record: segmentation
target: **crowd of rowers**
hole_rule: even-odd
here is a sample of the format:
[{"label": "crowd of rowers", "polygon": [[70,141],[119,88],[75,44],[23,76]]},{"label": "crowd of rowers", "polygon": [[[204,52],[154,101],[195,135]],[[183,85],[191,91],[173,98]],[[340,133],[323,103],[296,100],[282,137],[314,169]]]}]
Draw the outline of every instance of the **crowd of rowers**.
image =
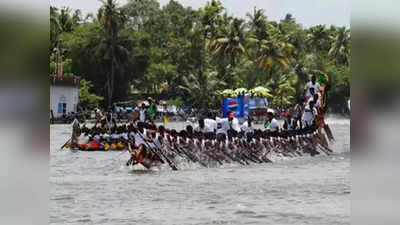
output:
[{"label": "crowd of rowers", "polygon": [[126,165],[141,164],[148,168],[160,163],[167,161],[172,168],[176,168],[174,159],[181,158],[207,166],[209,161],[214,161],[220,164],[236,162],[242,164],[272,162],[267,156],[271,153],[286,156],[299,156],[305,154],[315,155],[320,154],[319,150],[327,154],[332,153],[325,138],[316,124],[320,99],[314,92],[319,89],[314,77],[306,87],[307,100],[302,111],[293,116],[291,114],[285,115],[283,126],[280,126],[272,110],[267,113],[268,118],[264,125],[264,130],[254,128],[251,116],[241,125],[232,112],[228,113],[228,118],[218,118],[211,114],[199,119],[197,124],[187,125],[185,130],[166,129],[163,125],[157,127],[154,123],[148,110],[143,105],[138,121],[134,121],[120,125],[109,115],[104,116],[91,128],[74,124],[74,130],[71,145],[71,149],[90,150],[127,150],[132,154]]},{"label": "crowd of rowers", "polygon": [[120,125],[108,115],[98,122],[91,128],[84,125],[76,129],[75,135],[72,139],[72,148],[82,150],[127,150],[131,153],[131,157],[126,165],[143,164],[147,169],[161,162],[167,161],[174,168],[174,159],[181,158],[207,166],[209,161],[214,161],[220,164],[236,162],[242,164],[272,162],[268,157],[268,153],[275,153],[279,155],[291,157],[306,154],[314,155],[320,154],[319,149],[329,155],[330,150],[328,146],[324,144],[317,132],[316,126],[312,125],[293,129],[287,126],[281,129],[272,112],[268,112],[268,119],[265,124],[266,130],[254,129],[251,118],[249,118],[240,126],[238,121],[231,112],[227,118],[214,118],[210,115],[199,120],[197,126],[187,125],[186,129],[179,131],[172,129],[168,129],[163,126],[157,126],[153,123],[139,121]]}]

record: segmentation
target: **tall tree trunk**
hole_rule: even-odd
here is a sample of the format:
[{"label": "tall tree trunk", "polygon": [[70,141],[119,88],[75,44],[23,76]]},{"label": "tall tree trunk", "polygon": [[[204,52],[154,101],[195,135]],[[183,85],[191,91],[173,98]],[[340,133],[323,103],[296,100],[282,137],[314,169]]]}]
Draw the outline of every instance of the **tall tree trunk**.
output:
[{"label": "tall tree trunk", "polygon": [[233,89],[235,89],[234,84],[234,72],[235,64],[235,60],[234,56],[232,56],[231,61],[230,75],[231,77],[230,81],[230,85],[231,89],[235,90]]},{"label": "tall tree trunk", "polygon": [[115,70],[113,61],[111,61],[110,70],[109,77],[108,75],[107,82],[107,107],[109,108],[112,104],[113,97],[114,85],[115,73],[114,68]]},{"label": "tall tree trunk", "polygon": [[271,67],[269,71],[269,75],[265,81],[265,85],[268,81],[268,80],[272,78],[273,74],[273,67]]},{"label": "tall tree trunk", "polygon": [[111,82],[110,95],[111,93],[110,98],[110,105],[108,106],[111,106],[113,101],[114,95],[114,91],[115,75],[115,69],[114,64],[112,64],[111,73]]}]

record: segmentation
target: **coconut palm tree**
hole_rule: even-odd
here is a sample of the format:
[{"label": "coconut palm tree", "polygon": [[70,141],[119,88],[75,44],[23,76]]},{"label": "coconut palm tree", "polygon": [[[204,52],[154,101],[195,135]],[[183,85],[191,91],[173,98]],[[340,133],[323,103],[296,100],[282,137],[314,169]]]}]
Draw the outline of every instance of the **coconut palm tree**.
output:
[{"label": "coconut palm tree", "polygon": [[188,96],[187,101],[192,103],[196,107],[203,109],[207,109],[210,103],[216,103],[217,91],[221,89],[221,87],[225,86],[225,83],[217,78],[217,72],[213,71],[207,71],[202,74],[198,73],[197,76],[191,73],[188,77],[183,77],[183,84],[178,87],[185,92]]},{"label": "coconut palm tree", "polygon": [[60,34],[61,28],[59,19],[59,15],[58,10],[56,7],[50,6],[50,43],[51,41],[50,51],[54,51],[52,50],[57,46],[58,36]]},{"label": "coconut palm tree", "polygon": [[79,12],[79,10],[75,11],[74,17],[71,16],[71,9],[67,7],[64,7],[59,10],[56,7],[50,6],[50,32],[51,50],[55,48],[59,43],[59,36],[61,33],[68,32],[72,32],[75,26],[79,25],[78,24],[76,20],[77,18],[77,12]]},{"label": "coconut palm tree", "polygon": [[246,15],[249,19],[250,20],[248,24],[249,25],[254,37],[259,40],[268,38],[268,35],[266,31],[267,22],[268,24],[267,18],[265,15],[265,10],[263,9],[258,9],[255,7],[252,14],[247,13]]},{"label": "coconut palm tree", "polygon": [[318,26],[311,27],[308,32],[306,42],[310,49],[312,49],[313,53],[315,53],[319,51],[323,51],[328,49],[329,47],[329,43],[325,42],[329,39],[329,35],[325,25],[316,25]]},{"label": "coconut palm tree", "polygon": [[217,28],[220,23],[221,23],[221,19],[220,15],[224,8],[223,9],[222,4],[220,1],[216,0],[212,0],[211,2],[207,2],[206,6],[201,10],[201,22],[204,28],[204,34],[205,38],[212,39],[214,38],[217,32]]},{"label": "coconut palm tree", "polygon": [[[274,67],[281,68],[288,68],[290,64],[290,60],[292,56],[293,48],[294,47],[290,44],[282,41],[277,37],[272,36],[270,40],[262,40],[261,43],[261,49],[260,47],[261,54],[259,58],[259,64],[260,68],[265,69],[263,70],[269,71],[269,77],[271,77],[273,73]],[[267,78],[268,81],[268,77]]]},{"label": "coconut palm tree", "polygon": [[228,58],[230,64],[229,65],[231,73],[229,78],[227,78],[230,87],[233,88],[233,74],[232,72],[238,62],[240,62],[241,58],[244,54],[246,52],[245,48],[246,44],[246,34],[244,21],[240,19],[235,18],[225,30],[221,30],[216,39],[211,42],[211,48],[216,56],[221,58],[225,57]]},{"label": "coconut palm tree", "polygon": [[247,16],[250,20],[248,24],[250,28],[250,30],[248,34],[247,43],[248,52],[247,50],[250,59],[251,58],[255,63],[256,61],[255,65],[257,65],[258,59],[260,57],[261,47],[262,40],[266,40],[269,36],[267,32],[267,19],[265,15],[264,14],[264,10],[254,8],[253,14],[247,14]]},{"label": "coconut palm tree", "polygon": [[346,27],[342,27],[337,30],[335,36],[331,37],[333,41],[329,52],[329,56],[337,62],[335,63],[342,63],[346,65],[349,65],[350,59],[350,32]]},{"label": "coconut palm tree", "polygon": [[61,30],[61,32],[71,32],[73,29],[73,22],[72,18],[70,14],[71,13],[71,9],[67,7],[62,7],[64,8],[61,8],[59,16],[59,23]]},{"label": "coconut palm tree", "polygon": [[273,96],[272,99],[272,104],[276,107],[278,107],[285,108],[289,106],[293,103],[295,98],[296,90],[294,87],[298,80],[296,75],[292,73],[284,74],[279,73],[275,73],[268,82],[267,85],[270,89]]},{"label": "coconut palm tree", "polygon": [[74,28],[75,27],[77,26],[83,21],[82,14],[81,10],[77,9],[78,10],[75,10],[71,18],[71,20]]},{"label": "coconut palm tree", "polygon": [[160,3],[156,0],[148,0],[144,1],[140,0],[129,0],[125,6],[124,4],[124,9],[129,18],[128,22],[127,22],[129,27],[134,28],[134,29],[139,31],[145,29],[146,25],[150,25],[148,24],[153,20],[155,16],[160,13]]},{"label": "coconut palm tree", "polygon": [[125,17],[119,8],[118,8],[115,0],[102,1],[104,5],[99,9],[98,16],[98,21],[100,22],[102,29],[102,35],[101,40],[97,48],[97,55],[101,57],[104,69],[106,73],[106,81],[105,85],[107,106],[111,106],[114,99],[115,90],[114,89],[116,80],[123,74],[124,66],[127,60],[129,52],[130,44],[129,40],[122,35],[121,32],[125,24]]}]

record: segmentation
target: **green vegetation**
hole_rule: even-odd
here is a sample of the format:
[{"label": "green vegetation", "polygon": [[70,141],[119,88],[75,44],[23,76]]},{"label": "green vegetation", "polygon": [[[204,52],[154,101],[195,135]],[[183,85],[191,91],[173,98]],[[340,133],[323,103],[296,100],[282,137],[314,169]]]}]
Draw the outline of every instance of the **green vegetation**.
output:
[{"label": "green vegetation", "polygon": [[90,89],[94,87],[93,86],[90,81],[87,81],[83,79],[80,81],[79,96],[79,102],[81,106],[82,107],[86,108],[90,108],[92,109],[99,106],[100,101],[104,100],[103,99],[103,97],[98,96],[90,92]]},{"label": "green vegetation", "polygon": [[[302,100],[304,86],[311,74],[328,73],[331,79],[330,99],[332,111],[342,112],[350,93],[349,73],[350,53],[350,29],[332,26],[328,27],[321,25],[305,28],[298,24],[293,16],[289,14],[279,22],[269,21],[265,10],[255,8],[245,19],[232,17],[218,0],[213,0],[198,10],[184,7],[176,1],[172,0],[162,8],[157,0],[129,0],[126,5],[118,6],[114,0],[106,0],[97,15],[82,16],[79,10],[73,12],[67,8],[57,9],[50,6],[51,39],[50,53],[57,46],[63,49],[65,61],[70,62],[71,72],[92,82],[95,95],[104,96],[104,105],[108,106],[113,102],[128,99],[133,89],[144,95],[156,95],[160,99],[181,99],[185,105],[214,109],[220,107],[217,92],[228,88],[233,89],[241,87],[249,89],[259,86],[268,87],[274,96],[270,101],[275,107],[286,107]],[[50,56],[51,64],[55,56]]]}]

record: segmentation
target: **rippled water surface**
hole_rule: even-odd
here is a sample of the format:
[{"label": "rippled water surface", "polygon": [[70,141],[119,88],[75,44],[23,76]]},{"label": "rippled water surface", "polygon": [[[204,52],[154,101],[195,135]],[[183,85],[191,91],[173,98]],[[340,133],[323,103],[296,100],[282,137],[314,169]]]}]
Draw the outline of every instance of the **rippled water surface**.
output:
[{"label": "rippled water surface", "polygon": [[[106,224],[113,225],[152,224],[158,225],[181,224],[305,224],[350,224],[350,155],[350,121],[346,119],[329,118],[328,121],[337,140],[332,147],[336,153],[330,156],[306,157],[284,160],[270,164],[261,164],[248,166],[232,165],[216,168],[203,168],[193,165],[181,165],[185,169],[178,171],[172,171],[166,168],[158,171],[149,171],[139,168],[131,168],[123,166],[129,157],[128,153],[114,152],[82,152],[58,151],[59,147],[70,137],[71,129],[69,125],[51,125],[50,195],[50,224],[90,225]],[[169,127],[182,128],[183,124],[170,122]]]}]

